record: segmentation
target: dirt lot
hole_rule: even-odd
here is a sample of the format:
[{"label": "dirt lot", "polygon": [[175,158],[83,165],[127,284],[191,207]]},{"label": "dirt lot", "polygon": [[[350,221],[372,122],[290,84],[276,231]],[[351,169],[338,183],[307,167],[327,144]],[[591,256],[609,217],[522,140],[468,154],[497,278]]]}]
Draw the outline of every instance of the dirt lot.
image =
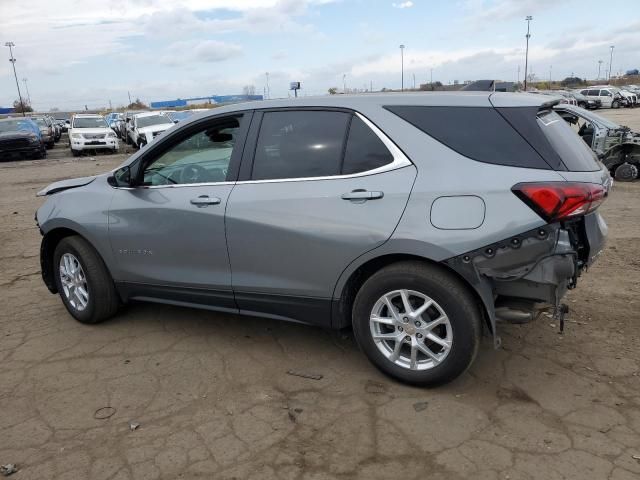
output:
[{"label": "dirt lot", "polygon": [[[83,479],[230,478],[283,479],[371,478],[436,479],[640,479],[640,182],[618,185],[602,209],[610,227],[610,240],[604,253],[567,299],[572,311],[564,336],[547,316],[530,325],[502,325],[503,348],[496,350],[486,340],[472,369],[452,384],[432,390],[405,387],[379,374],[358,350],[351,336],[294,324],[155,305],[133,305],[116,318],[98,326],[81,326],[66,313],[59,298],[49,293],[40,279],[38,253],[40,238],[32,216],[42,201],[34,193],[52,181],[101,172],[120,164],[125,155],[71,159],[61,144],[47,160],[0,164],[0,290],[3,307],[0,313],[0,464],[15,463],[19,469],[12,479]],[[618,122],[640,129],[640,109],[609,112]],[[289,369],[323,375],[320,381],[287,375]],[[130,421],[141,425],[131,431]]]}]

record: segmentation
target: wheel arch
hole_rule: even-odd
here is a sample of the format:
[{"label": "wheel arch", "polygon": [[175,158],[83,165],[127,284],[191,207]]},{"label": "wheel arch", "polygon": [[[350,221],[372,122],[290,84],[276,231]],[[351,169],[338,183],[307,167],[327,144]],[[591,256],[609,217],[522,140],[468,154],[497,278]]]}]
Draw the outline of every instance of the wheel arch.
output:
[{"label": "wheel arch", "polygon": [[483,319],[484,325],[494,334],[494,325],[492,318],[494,305],[492,301],[462,275],[444,262],[434,260],[428,257],[413,253],[385,253],[362,262],[356,267],[351,269],[347,277],[343,281],[339,281],[334,292],[334,298],[332,302],[332,328],[345,328],[352,325],[352,307],[357,293],[366,280],[379,270],[392,264],[403,261],[416,261],[429,264],[449,273],[458,279],[465,286],[475,299]]},{"label": "wheel arch", "polygon": [[111,275],[109,267],[100,251],[87,235],[83,234],[79,229],[67,225],[63,226],[57,226],[44,233],[40,249],[40,261],[42,277],[45,284],[51,293],[58,293],[54,277],[55,267],[53,263],[55,249],[60,242],[65,238],[72,236],[77,236],[81,238],[91,246],[100,258]]}]

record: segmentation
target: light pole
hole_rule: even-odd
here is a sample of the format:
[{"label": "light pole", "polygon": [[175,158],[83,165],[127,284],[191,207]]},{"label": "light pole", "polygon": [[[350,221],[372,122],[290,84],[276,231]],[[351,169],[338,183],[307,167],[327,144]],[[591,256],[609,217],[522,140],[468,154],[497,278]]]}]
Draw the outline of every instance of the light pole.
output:
[{"label": "light pole", "polygon": [[552,67],[550,64],[549,71],[549,89],[551,89],[551,85],[552,79],[551,81],[552,75]]},{"label": "light pole", "polygon": [[345,94],[347,93],[346,80],[346,74],[343,74],[343,93]]},{"label": "light pole", "polygon": [[611,45],[610,48],[610,60],[609,64],[608,81],[610,82],[611,77],[612,61],[614,46],[615,45]]},{"label": "light pole", "polygon": [[22,79],[24,83],[27,94],[27,97],[29,105],[31,105],[31,100],[29,91],[27,82],[28,80],[26,77]]},{"label": "light pole", "polygon": [[597,80],[599,80],[601,75],[601,68],[603,61],[604,60],[598,60],[598,71]]},{"label": "light pole", "polygon": [[402,44],[399,46],[401,53],[401,91],[404,91],[404,58],[403,54],[405,46],[406,45]]},{"label": "light pole", "polygon": [[524,84],[524,91],[528,90],[527,89],[527,85],[528,63],[528,55],[530,32],[530,21],[534,18],[531,16],[526,16],[525,20],[527,21],[526,47],[525,60]]},{"label": "light pole", "polygon": [[16,59],[13,57],[12,48],[16,45],[12,42],[7,42],[6,41],[5,46],[9,47],[10,51],[10,60],[9,60],[12,64],[17,88],[19,96],[19,100],[23,117],[25,116],[25,114],[24,109],[25,109],[20,90],[19,85],[18,79],[15,66]]},{"label": "light pole", "polygon": [[265,72],[266,82],[266,95],[268,100],[270,97],[269,77],[269,72]]}]

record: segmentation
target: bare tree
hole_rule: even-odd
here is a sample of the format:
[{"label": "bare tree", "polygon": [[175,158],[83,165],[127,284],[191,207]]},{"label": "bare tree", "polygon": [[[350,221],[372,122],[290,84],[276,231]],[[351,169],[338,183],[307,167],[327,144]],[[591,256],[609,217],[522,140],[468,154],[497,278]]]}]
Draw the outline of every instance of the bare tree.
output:
[{"label": "bare tree", "polygon": [[253,85],[245,85],[243,88],[243,95],[249,96],[250,95],[255,95],[255,86]]}]

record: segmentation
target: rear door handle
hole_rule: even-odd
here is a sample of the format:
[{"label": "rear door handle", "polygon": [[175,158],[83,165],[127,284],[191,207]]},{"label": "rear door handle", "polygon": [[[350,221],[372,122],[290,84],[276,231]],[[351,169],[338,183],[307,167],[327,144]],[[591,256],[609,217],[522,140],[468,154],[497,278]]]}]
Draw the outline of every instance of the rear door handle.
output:
[{"label": "rear door handle", "polygon": [[216,205],[221,203],[221,199],[217,197],[210,197],[206,195],[202,195],[198,197],[191,199],[190,203],[199,207],[204,207],[210,205]]},{"label": "rear door handle", "polygon": [[369,191],[362,189],[358,189],[347,193],[342,194],[341,198],[345,200],[369,200],[380,199],[384,197],[384,193],[381,191]]}]

